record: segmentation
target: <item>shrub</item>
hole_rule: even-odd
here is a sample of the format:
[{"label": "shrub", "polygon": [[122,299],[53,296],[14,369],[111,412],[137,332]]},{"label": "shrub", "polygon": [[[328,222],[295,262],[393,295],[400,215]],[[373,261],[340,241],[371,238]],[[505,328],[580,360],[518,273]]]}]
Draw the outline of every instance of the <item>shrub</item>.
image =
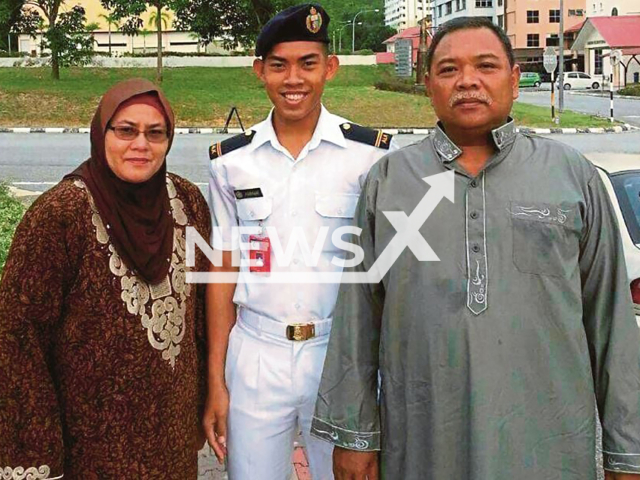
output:
[{"label": "shrub", "polygon": [[374,87],[379,90],[413,94],[417,93],[414,83],[413,79],[406,79],[395,77],[388,76],[379,81],[374,84]]},{"label": "shrub", "polygon": [[0,277],[4,267],[9,249],[10,248],[14,232],[23,215],[25,208],[21,203],[10,195],[7,184],[0,184]]},{"label": "shrub", "polygon": [[640,98],[640,83],[634,83],[636,84],[631,84],[626,86],[626,87],[620,89],[618,92],[621,95],[635,96],[639,96]]}]

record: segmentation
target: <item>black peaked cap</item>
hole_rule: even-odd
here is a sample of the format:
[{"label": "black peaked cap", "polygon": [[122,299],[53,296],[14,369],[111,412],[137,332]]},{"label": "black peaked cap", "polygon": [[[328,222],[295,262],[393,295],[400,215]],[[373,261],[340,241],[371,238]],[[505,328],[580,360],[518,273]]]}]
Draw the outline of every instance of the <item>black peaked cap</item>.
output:
[{"label": "black peaked cap", "polygon": [[319,4],[302,4],[285,9],[273,17],[262,29],[257,39],[255,55],[259,57],[264,57],[277,44],[285,42],[302,41],[311,41],[329,44],[328,27],[330,19],[327,13]]}]

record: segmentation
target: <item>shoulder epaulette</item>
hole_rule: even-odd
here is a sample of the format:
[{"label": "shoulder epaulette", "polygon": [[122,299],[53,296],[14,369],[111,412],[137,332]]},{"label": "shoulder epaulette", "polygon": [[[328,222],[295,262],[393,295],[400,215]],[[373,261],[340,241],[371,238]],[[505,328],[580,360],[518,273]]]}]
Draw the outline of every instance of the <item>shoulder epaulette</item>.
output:
[{"label": "shoulder epaulette", "polygon": [[354,141],[367,144],[375,147],[388,150],[393,136],[380,130],[364,127],[363,126],[347,122],[341,125],[341,129],[345,138]]},{"label": "shoulder epaulette", "polygon": [[212,160],[245,146],[251,143],[256,132],[252,130],[248,130],[243,133],[217,143],[212,144],[209,151],[210,160]]}]

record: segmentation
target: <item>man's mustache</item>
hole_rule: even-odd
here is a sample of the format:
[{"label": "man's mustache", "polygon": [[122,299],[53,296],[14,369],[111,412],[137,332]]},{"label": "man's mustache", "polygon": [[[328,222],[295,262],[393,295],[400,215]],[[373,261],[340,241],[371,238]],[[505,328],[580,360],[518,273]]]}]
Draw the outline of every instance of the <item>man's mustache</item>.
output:
[{"label": "man's mustache", "polygon": [[486,94],[482,92],[455,92],[451,97],[449,101],[449,106],[452,107],[458,104],[469,100],[473,100],[490,105],[493,103],[492,98]]}]

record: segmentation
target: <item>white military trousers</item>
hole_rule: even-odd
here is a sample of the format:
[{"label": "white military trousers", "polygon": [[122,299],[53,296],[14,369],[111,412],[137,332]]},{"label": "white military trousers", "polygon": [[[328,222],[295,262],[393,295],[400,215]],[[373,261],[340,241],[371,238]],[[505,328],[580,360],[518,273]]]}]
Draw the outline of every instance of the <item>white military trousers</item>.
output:
[{"label": "white military trousers", "polygon": [[289,480],[292,474],[292,458],[294,439],[298,430],[302,431],[313,480],[332,480],[332,445],[309,435],[313,414],[329,336],[323,335],[304,341],[292,341],[282,336],[272,334],[249,322],[243,321],[241,312],[238,319],[230,334],[225,373],[230,399],[227,436],[229,480]]}]

